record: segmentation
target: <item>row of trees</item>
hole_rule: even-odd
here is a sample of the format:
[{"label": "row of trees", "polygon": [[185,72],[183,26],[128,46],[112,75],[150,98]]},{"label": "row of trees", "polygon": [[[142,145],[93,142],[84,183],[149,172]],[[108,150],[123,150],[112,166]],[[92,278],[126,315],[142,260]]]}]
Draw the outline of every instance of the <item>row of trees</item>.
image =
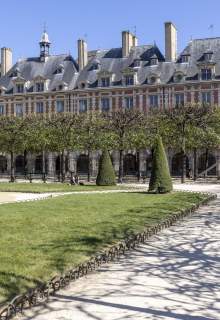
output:
[{"label": "row of trees", "polygon": [[185,105],[187,106],[173,108],[172,110],[156,111],[151,111],[147,113],[142,113],[136,110],[121,110],[111,113],[65,114],[55,114],[40,116],[33,115],[24,118],[14,117],[0,117],[0,151],[10,154],[11,160],[11,181],[15,181],[15,171],[14,160],[15,154],[29,152],[42,154],[42,159],[43,176],[45,176],[46,169],[45,162],[46,164],[45,153],[48,151],[55,151],[60,153],[62,167],[61,169],[62,181],[65,181],[65,152],[77,150],[87,150],[89,159],[92,151],[106,149],[119,151],[119,170],[118,181],[121,182],[123,175],[123,152],[130,149],[136,149],[138,154],[139,150],[148,148],[152,150],[154,141],[156,135],[161,135],[165,147],[171,147],[181,152],[182,156],[182,182],[184,182],[186,174],[186,151],[193,150],[196,158],[197,150],[201,148],[210,149],[217,148],[220,144],[220,111],[218,107],[212,107],[200,105]]}]

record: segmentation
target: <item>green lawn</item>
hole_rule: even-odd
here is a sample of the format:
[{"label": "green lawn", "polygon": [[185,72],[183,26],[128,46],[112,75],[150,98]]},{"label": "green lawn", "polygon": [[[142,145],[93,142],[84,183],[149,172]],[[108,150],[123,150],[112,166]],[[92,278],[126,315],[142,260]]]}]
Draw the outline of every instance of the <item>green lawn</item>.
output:
[{"label": "green lawn", "polygon": [[[127,189],[132,187],[120,185],[114,186],[108,186],[104,187],[93,185],[87,185],[83,186],[79,185],[71,186],[70,184],[64,183],[15,183],[17,182],[13,183],[2,182],[1,184],[0,182],[0,192],[26,192],[37,193],[58,192],[62,192],[83,191],[91,191],[98,190]],[[147,190],[147,185],[146,188]]]},{"label": "green lawn", "polygon": [[128,234],[142,230],[147,226],[153,225],[165,217],[182,208],[190,207],[206,196],[196,193],[176,193],[160,195],[155,195],[135,192],[133,193],[101,194],[82,194],[70,195],[34,202],[7,204],[0,205],[0,303],[21,292],[26,291],[28,287],[35,286],[40,281],[49,279],[54,275],[63,271],[74,265],[84,261],[107,245],[117,240],[122,239]]}]

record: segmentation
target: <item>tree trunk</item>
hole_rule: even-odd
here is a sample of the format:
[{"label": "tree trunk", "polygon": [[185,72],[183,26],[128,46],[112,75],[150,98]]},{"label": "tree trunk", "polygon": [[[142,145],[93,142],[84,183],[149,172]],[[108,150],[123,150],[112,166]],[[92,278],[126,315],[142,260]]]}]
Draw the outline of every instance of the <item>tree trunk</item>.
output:
[{"label": "tree trunk", "polygon": [[[209,149],[206,149],[205,156],[205,170],[209,169],[208,168],[208,163]],[[207,171],[205,171],[205,173],[204,177],[207,178]]]},{"label": "tree trunk", "polygon": [[91,180],[91,153],[89,149],[88,154],[88,170],[87,181],[90,182]]},{"label": "tree trunk", "polygon": [[27,178],[28,171],[27,164],[27,150],[24,150],[24,156],[23,154],[24,158],[24,169],[23,167],[25,179]]},{"label": "tree trunk", "polygon": [[123,150],[120,150],[119,153],[119,172],[118,179],[118,183],[122,183],[123,181]]},{"label": "tree trunk", "polygon": [[46,182],[46,157],[45,150],[43,150],[42,153],[42,179],[45,184]]},{"label": "tree trunk", "polygon": [[185,144],[185,138],[184,136],[182,143],[182,172],[181,179],[181,183],[185,183],[186,175],[186,159]]},{"label": "tree trunk", "polygon": [[193,178],[195,182],[197,179],[198,168],[197,167],[197,150],[198,149],[194,148],[194,154],[193,158],[194,162],[194,169]]},{"label": "tree trunk", "polygon": [[11,166],[10,171],[10,182],[15,182],[15,168],[14,157],[14,153],[12,150],[10,153]]},{"label": "tree trunk", "polygon": [[64,149],[61,154],[61,171],[62,183],[64,183],[66,178],[66,173],[65,168],[66,170],[65,165],[65,154]]},{"label": "tree trunk", "polygon": [[137,170],[137,177],[139,183],[140,181],[141,176],[140,167],[140,153],[138,150],[136,153]]}]

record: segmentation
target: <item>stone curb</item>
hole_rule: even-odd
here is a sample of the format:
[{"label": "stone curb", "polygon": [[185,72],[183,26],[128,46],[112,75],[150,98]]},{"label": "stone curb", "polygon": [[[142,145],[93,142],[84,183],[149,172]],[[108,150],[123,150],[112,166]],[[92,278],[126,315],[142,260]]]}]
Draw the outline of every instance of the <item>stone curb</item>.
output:
[{"label": "stone curb", "polygon": [[[30,308],[48,300],[49,296],[53,295],[57,291],[67,286],[71,282],[76,280],[99,268],[102,265],[117,259],[127,251],[135,249],[139,245],[145,243],[148,239],[162,230],[168,228],[180,220],[192,214],[202,205],[204,205],[217,198],[217,194],[207,193],[202,193],[208,197],[202,200],[199,204],[195,205],[188,209],[178,211],[156,225],[151,227],[140,233],[128,237],[114,245],[106,249],[101,253],[93,257],[91,257],[89,261],[79,265],[62,275],[58,275],[54,277],[48,282],[41,285],[31,290],[24,294],[17,296],[10,301],[10,303],[0,310],[0,320],[8,320],[17,315],[22,313],[25,308]],[[192,192],[196,193],[202,194],[201,192]]]}]

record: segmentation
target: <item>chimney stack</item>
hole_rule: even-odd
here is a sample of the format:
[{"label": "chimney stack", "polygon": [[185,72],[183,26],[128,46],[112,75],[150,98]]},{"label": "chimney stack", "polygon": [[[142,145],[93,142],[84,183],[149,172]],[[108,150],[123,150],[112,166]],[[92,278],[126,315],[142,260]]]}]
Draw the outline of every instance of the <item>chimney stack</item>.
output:
[{"label": "chimney stack", "polygon": [[4,47],[2,48],[1,49],[1,76],[4,76],[12,67],[12,50],[9,48]]},{"label": "chimney stack", "polygon": [[87,43],[83,39],[79,39],[78,42],[78,59],[79,71],[80,71],[87,65],[88,59]]},{"label": "chimney stack", "polygon": [[165,22],[165,57],[166,61],[170,61],[171,62],[176,61],[177,57],[177,32],[176,28],[172,22]]},{"label": "chimney stack", "polygon": [[137,37],[130,32],[128,31],[123,31],[122,34],[122,56],[123,58],[128,56],[131,48],[132,47],[137,45]]}]

